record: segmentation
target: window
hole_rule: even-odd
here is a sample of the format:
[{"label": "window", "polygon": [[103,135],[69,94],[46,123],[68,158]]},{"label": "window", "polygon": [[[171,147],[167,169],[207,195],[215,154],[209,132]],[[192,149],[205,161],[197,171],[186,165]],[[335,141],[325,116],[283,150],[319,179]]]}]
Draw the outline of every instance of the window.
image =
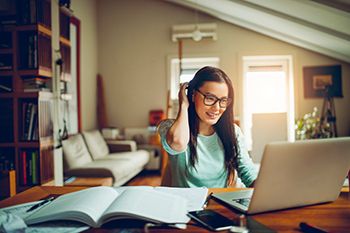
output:
[{"label": "window", "polygon": [[[263,147],[268,141],[265,142],[268,138],[273,139],[282,135],[290,141],[294,141],[294,96],[292,70],[292,60],[290,56],[250,56],[248,57],[243,57],[243,106],[241,119],[243,131],[246,139],[248,149],[253,151],[257,149],[252,145],[260,145],[259,151],[252,152],[253,155],[258,154],[258,159],[252,159],[259,163],[263,151]],[[281,115],[284,119],[278,122],[273,119],[281,119]],[[264,125],[264,131],[260,125]],[[286,127],[286,131],[281,130]],[[265,132],[256,132],[260,130]],[[255,140],[260,142],[253,142]],[[268,128],[272,130],[266,130]]]}]

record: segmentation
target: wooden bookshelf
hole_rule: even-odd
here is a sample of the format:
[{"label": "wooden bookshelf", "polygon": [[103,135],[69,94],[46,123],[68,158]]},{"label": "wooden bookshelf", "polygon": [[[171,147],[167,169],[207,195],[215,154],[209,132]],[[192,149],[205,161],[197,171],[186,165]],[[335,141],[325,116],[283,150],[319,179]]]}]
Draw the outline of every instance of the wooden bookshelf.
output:
[{"label": "wooden bookshelf", "polygon": [[60,45],[60,50],[63,62],[61,73],[61,81],[64,82],[70,82],[71,78],[71,54],[70,33],[70,22],[71,12],[64,7],[61,7],[59,12],[60,26],[60,39],[59,37]]},{"label": "wooden bookshelf", "polygon": [[71,12],[64,7],[61,7],[59,11],[60,29],[60,35],[59,39],[60,45],[60,51],[63,62],[62,66],[61,67],[61,74],[60,78],[61,84],[61,94],[60,98],[64,106],[65,104],[66,106],[67,101],[71,101],[72,97],[72,96],[68,91],[68,86],[70,81],[71,83],[71,54],[70,31],[70,22]]},{"label": "wooden bookshelf", "polygon": [[[1,11],[0,16],[0,107],[1,111],[0,118],[0,174],[6,178],[4,184],[9,184],[1,188],[7,196],[12,195],[14,191],[21,192],[35,185],[40,185],[52,181],[54,176],[53,142],[52,105],[53,96],[51,91],[52,69],[52,50],[51,39],[52,35],[51,26],[51,0],[18,0],[13,4],[16,4],[16,12],[8,13]],[[69,14],[61,8],[60,24],[63,20],[60,30],[64,31],[60,38],[62,56],[67,64],[64,68],[62,76],[70,77],[70,53],[69,30]]]}]

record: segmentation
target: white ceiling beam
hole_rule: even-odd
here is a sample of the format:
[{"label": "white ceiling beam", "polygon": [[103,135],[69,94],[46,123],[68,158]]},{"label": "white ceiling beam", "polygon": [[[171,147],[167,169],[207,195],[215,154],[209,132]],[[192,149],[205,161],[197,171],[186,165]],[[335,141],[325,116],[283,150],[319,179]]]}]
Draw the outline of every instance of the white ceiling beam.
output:
[{"label": "white ceiling beam", "polygon": [[198,1],[192,0],[168,0],[168,1],[192,8],[200,10],[220,19],[237,25],[275,38],[310,50],[348,62],[350,62],[350,41],[345,38],[302,24],[294,22],[288,18],[285,18],[259,10],[254,7],[250,7],[244,1],[230,0],[202,0]]},{"label": "white ceiling beam", "polygon": [[300,0],[262,0],[244,0],[246,1],[281,13],[304,21],[342,33],[350,36],[350,13],[343,11],[310,1]]}]

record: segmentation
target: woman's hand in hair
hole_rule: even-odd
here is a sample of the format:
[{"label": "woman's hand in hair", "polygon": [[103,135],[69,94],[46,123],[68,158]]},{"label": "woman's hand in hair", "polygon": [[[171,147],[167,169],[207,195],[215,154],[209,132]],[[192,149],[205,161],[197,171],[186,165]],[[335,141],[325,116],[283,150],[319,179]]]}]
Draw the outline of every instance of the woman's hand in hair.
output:
[{"label": "woman's hand in hair", "polygon": [[188,86],[188,82],[184,82],[186,83],[181,83],[180,86],[178,95],[179,101],[179,105],[180,107],[184,107],[186,110],[189,106],[189,101],[187,97],[186,90]]},{"label": "woman's hand in hair", "polygon": [[173,124],[169,130],[167,134],[166,139],[168,144],[173,150],[177,151],[181,151],[185,150],[189,141],[189,133],[188,112],[189,102],[186,93],[186,88],[188,87],[188,83],[181,83],[180,86],[178,95],[179,101],[179,109],[178,114]]}]

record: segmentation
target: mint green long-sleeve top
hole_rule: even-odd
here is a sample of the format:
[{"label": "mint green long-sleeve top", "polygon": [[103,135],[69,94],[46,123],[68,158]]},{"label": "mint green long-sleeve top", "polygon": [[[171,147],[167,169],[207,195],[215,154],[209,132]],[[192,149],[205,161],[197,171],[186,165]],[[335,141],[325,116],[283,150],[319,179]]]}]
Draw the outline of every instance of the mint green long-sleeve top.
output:
[{"label": "mint green long-sleeve top", "polygon": [[[169,163],[171,171],[171,185],[177,187],[206,187],[210,188],[217,187],[227,187],[227,179],[228,173],[225,168],[224,163],[224,149],[220,139],[216,133],[209,136],[206,136],[198,134],[197,139],[197,151],[198,161],[193,169],[190,165],[190,150],[189,146],[183,151],[175,151],[169,146],[166,140],[166,135],[169,129],[172,125],[174,121],[169,119],[161,123],[158,129],[161,139],[162,146],[169,155]],[[258,172],[248,153],[242,132],[238,126],[234,124],[234,129],[236,134],[238,146],[238,162],[237,171],[238,177],[247,188],[256,178]],[[188,170],[186,176],[186,168]]]}]

